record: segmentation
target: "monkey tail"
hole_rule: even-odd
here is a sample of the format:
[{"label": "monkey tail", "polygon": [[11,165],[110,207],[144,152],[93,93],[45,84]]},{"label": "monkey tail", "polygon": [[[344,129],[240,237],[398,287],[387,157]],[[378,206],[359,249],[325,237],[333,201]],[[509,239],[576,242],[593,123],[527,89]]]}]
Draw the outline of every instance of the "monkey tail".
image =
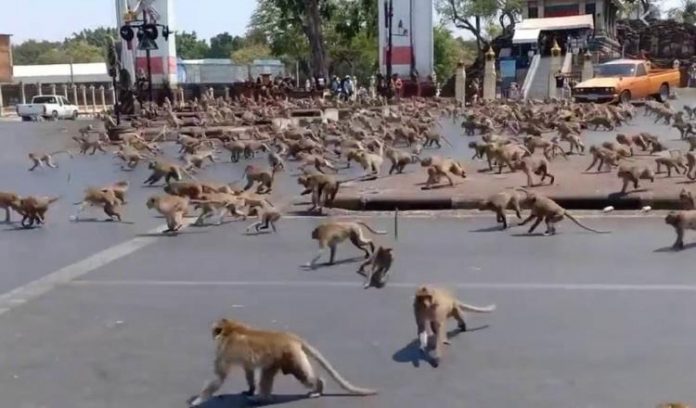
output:
[{"label": "monkey tail", "polygon": [[73,156],[71,152],[67,150],[60,150],[58,151],[52,152],[48,155],[53,156],[62,153],[66,154],[71,158],[73,158]]},{"label": "monkey tail", "polygon": [[316,349],[307,343],[302,341],[302,350],[310,356],[321,365],[324,370],[329,373],[332,378],[345,390],[355,395],[373,395],[378,394],[376,390],[358,387],[352,384],[342,377],[323,355]]},{"label": "monkey tail", "polygon": [[374,234],[381,235],[386,235],[387,233],[386,231],[376,230],[375,230],[367,224],[361,221],[357,221],[356,223],[364,227]]},{"label": "monkey tail", "polygon": [[493,304],[483,307],[479,307],[471,305],[466,304],[458,300],[457,301],[457,307],[462,310],[465,311],[479,313],[488,313],[492,312],[496,310],[496,306],[497,305]]},{"label": "monkey tail", "polygon": [[611,231],[602,231],[596,230],[586,226],[581,223],[574,217],[568,212],[567,211],[563,214],[576,224],[582,228],[589,231],[601,234],[604,234],[611,233]]}]

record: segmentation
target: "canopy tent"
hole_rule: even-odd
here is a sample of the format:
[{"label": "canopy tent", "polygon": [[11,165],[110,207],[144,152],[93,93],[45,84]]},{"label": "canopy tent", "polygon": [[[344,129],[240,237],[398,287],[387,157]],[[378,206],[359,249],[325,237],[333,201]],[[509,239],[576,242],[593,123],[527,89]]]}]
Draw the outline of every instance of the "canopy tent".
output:
[{"label": "canopy tent", "polygon": [[512,40],[512,44],[524,44],[535,43],[538,41],[541,30],[537,28],[529,29],[522,29],[516,28]]},{"label": "canopy tent", "polygon": [[530,19],[526,19],[516,25],[515,30],[516,30],[515,35],[517,35],[517,31],[522,30],[531,30],[536,29],[542,31],[564,30],[579,29],[594,29],[593,15],[589,14],[572,16],[562,17],[536,18]]}]

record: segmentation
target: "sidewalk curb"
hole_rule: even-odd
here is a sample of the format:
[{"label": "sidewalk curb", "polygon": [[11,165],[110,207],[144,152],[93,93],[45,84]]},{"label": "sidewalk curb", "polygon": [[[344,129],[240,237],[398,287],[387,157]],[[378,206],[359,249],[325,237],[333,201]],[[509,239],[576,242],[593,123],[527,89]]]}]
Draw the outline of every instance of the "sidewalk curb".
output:
[{"label": "sidewalk curb", "polygon": [[[450,196],[430,197],[375,195],[338,195],[332,207],[355,211],[392,211],[396,209],[403,210],[441,210],[464,209],[476,209],[479,201],[486,197],[466,197]],[[678,197],[670,196],[654,196],[651,192],[626,196],[611,195],[579,196],[559,196],[549,195],[549,197],[566,209],[585,210],[600,210],[611,205],[616,210],[636,210],[649,206],[656,210],[671,210],[680,209],[681,205]]]}]

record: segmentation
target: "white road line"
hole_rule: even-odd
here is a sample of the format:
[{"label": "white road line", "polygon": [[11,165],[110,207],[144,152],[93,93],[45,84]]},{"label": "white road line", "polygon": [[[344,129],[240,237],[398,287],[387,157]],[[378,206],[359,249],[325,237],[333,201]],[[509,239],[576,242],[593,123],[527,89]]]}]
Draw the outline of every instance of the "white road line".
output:
[{"label": "white road line", "polygon": [[[72,264],[59,269],[38,279],[0,295],[0,315],[49,292],[58,286],[66,284],[112,262],[129,255],[157,241],[162,237],[154,236],[145,236],[135,238],[108,248]],[[160,226],[147,232],[147,235],[161,233],[167,226]],[[184,219],[182,230],[191,224],[195,219]]]},{"label": "white road line", "polygon": [[[125,286],[158,287],[244,287],[252,286],[263,287],[311,287],[332,288],[361,287],[361,282],[357,281],[173,281],[143,280],[74,280],[68,285],[75,286]],[[677,291],[696,292],[696,285],[666,284],[632,284],[576,283],[494,283],[482,282],[480,283],[454,283],[447,286],[463,289],[508,290],[512,291],[519,290],[599,291]],[[403,283],[389,283],[387,287],[412,289],[423,284],[421,283]]]}]

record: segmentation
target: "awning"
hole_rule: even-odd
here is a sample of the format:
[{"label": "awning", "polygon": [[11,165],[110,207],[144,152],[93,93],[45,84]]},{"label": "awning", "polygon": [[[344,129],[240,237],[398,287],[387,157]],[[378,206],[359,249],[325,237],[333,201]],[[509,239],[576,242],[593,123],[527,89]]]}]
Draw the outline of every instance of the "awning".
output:
[{"label": "awning", "polygon": [[522,44],[537,43],[540,33],[541,29],[522,29],[516,28],[512,40],[512,44]]},{"label": "awning", "polygon": [[530,30],[535,29],[543,31],[558,30],[580,29],[584,28],[589,29],[594,29],[593,15],[589,14],[575,16],[559,17],[540,18],[526,19],[515,26],[516,32],[522,30]]}]

